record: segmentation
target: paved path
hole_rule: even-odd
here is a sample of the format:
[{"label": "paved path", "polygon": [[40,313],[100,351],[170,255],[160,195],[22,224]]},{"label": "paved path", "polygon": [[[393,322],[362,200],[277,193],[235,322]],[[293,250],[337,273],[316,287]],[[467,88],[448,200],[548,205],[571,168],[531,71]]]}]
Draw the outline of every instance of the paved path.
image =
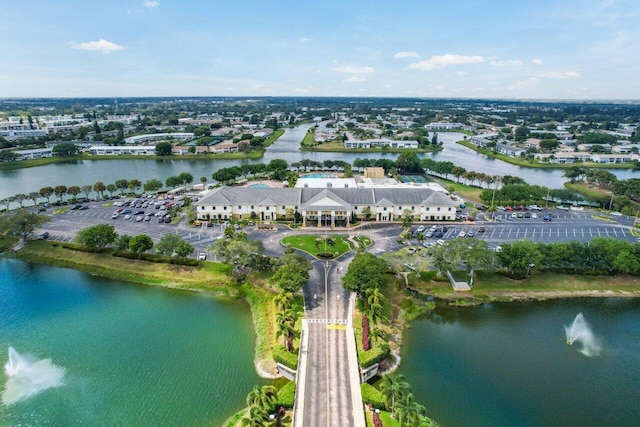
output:
[{"label": "paved path", "polygon": [[304,326],[301,361],[299,368],[294,419],[294,426],[324,426],[365,426],[364,411],[361,394],[355,340],[351,323],[351,311],[352,301],[348,292],[341,287],[341,278],[353,256],[348,256],[339,261],[314,261],[308,284],[303,289],[305,300],[307,318]]}]

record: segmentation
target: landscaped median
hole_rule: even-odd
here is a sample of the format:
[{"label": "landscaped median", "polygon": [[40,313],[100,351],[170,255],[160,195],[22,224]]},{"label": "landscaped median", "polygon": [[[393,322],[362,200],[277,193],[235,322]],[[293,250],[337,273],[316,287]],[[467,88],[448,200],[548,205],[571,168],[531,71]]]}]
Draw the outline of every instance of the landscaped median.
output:
[{"label": "landscaped median", "polygon": [[281,242],[285,247],[297,249],[301,250],[319,258],[328,258],[326,259],[336,258],[345,253],[354,250],[365,247],[371,244],[371,240],[367,237],[361,236],[355,237],[351,241],[347,236],[337,235],[295,235],[284,238]]}]

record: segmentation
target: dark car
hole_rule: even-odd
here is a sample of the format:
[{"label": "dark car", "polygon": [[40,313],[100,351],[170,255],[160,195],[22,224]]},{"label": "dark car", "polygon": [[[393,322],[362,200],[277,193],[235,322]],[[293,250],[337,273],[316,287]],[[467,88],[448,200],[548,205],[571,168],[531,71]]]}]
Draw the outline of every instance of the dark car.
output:
[{"label": "dark car", "polygon": [[486,231],[484,226],[480,226],[477,231],[479,233],[484,233]]},{"label": "dark car", "polygon": [[173,219],[169,216],[165,216],[164,219],[164,223],[166,223],[170,224],[172,220]]},{"label": "dark car", "polygon": [[438,238],[444,237],[443,236],[443,232],[439,230],[438,230],[433,233],[433,237]]},{"label": "dark car", "polygon": [[134,212],[133,215],[143,215],[145,214],[144,210],[138,210]]},{"label": "dark car", "polygon": [[37,240],[45,240],[49,238],[49,233],[45,231],[45,232],[38,234],[36,237]]},{"label": "dark car", "polygon": [[73,210],[77,210],[82,208],[84,206],[80,204],[77,204],[75,205],[70,209]]},{"label": "dark car", "polygon": [[125,214],[130,214],[132,213],[131,209],[126,209],[121,212],[121,213],[127,215]]},{"label": "dark car", "polygon": [[87,210],[90,208],[87,206],[83,206],[85,205],[81,206],[81,207],[77,209],[80,210]]},{"label": "dark car", "polygon": [[547,214],[543,216],[543,220],[546,221],[552,221],[552,216],[551,214]]}]

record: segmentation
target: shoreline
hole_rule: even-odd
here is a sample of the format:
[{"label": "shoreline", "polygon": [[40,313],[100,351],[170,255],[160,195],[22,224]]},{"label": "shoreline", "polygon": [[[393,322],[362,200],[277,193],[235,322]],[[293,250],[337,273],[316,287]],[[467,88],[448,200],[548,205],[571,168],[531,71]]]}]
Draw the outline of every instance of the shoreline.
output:
[{"label": "shoreline", "polygon": [[611,169],[630,169],[634,171],[635,167],[633,162],[624,164],[616,163],[612,164],[606,163],[582,162],[566,163],[562,164],[558,163],[532,163],[527,161],[512,157],[495,153],[490,150],[480,148],[466,140],[462,140],[456,142],[456,143],[485,156],[495,159],[500,160],[513,165],[526,168],[543,169],[568,169],[576,167]]}]

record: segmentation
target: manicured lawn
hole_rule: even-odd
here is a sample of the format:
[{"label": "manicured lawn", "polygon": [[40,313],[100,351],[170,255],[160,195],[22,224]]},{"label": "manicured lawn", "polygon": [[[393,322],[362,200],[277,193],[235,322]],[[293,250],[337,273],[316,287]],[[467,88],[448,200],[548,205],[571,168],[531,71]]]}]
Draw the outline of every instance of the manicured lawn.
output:
[{"label": "manicured lawn", "polygon": [[[335,246],[333,247],[324,244],[324,236],[318,235],[297,235],[295,236],[290,236],[282,239],[282,243],[286,246],[302,250],[316,257],[318,253],[332,253],[336,257],[349,251],[352,250],[352,245],[345,240],[342,236],[333,235],[327,236],[335,242]],[[318,246],[316,246],[317,239],[319,239],[323,242]]]}]

